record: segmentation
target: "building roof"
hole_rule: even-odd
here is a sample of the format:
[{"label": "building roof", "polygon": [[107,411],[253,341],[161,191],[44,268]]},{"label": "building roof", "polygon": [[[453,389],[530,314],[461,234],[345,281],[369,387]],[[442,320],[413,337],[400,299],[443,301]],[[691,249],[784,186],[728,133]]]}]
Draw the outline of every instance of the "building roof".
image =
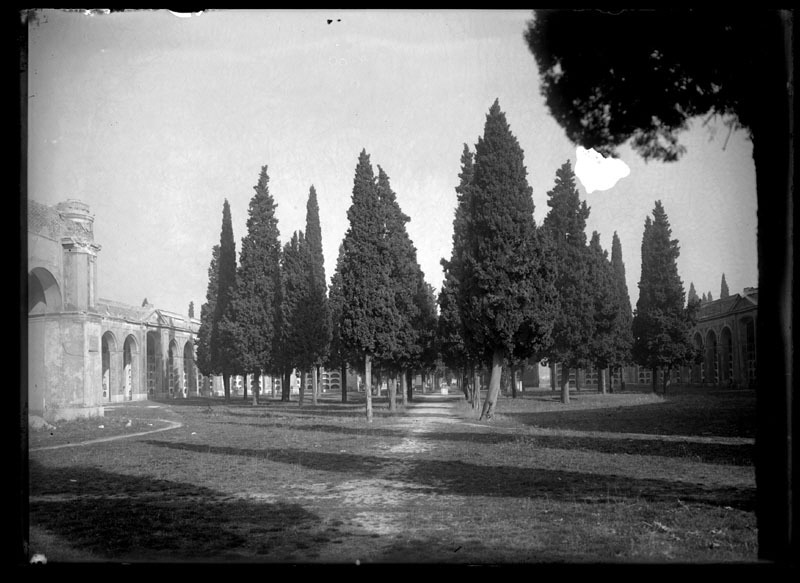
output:
[{"label": "building roof", "polygon": [[100,298],[96,303],[96,311],[102,315],[109,317],[123,319],[130,322],[142,323],[194,331],[199,327],[199,320],[190,318],[173,312],[156,308],[150,304],[143,306],[134,306],[111,300]]},{"label": "building roof", "polygon": [[728,297],[701,304],[698,311],[697,320],[700,321],[723,317],[733,313],[757,309],[758,303],[758,292],[757,288],[746,288],[743,294],[733,294]]}]

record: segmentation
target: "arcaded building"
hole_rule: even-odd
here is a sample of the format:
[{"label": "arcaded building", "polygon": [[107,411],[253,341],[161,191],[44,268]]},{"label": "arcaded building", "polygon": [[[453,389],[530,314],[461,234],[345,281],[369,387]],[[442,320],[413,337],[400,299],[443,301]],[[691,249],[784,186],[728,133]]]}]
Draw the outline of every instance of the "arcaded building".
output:
[{"label": "arcaded building", "polygon": [[30,200],[28,204],[28,309],[27,394],[28,416],[41,416],[49,421],[86,416],[103,415],[105,405],[117,402],[161,397],[194,395],[198,393],[199,376],[194,363],[194,342],[200,322],[196,319],[159,309],[152,305],[132,306],[97,297],[97,259],[102,247],[93,240],[93,218],[87,205],[77,200],[69,200],[50,207]]}]

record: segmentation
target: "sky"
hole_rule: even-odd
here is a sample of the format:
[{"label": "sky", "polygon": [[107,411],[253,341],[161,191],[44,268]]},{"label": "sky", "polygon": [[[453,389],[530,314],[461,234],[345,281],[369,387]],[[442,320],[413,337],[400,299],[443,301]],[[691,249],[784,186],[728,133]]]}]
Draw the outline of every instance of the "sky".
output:
[{"label": "sky", "polygon": [[[409,10],[320,10],[232,10],[183,15],[162,11],[97,12],[40,10],[29,21],[28,72],[27,198],[50,205],[73,198],[87,203],[94,218],[94,239],[98,244],[98,296],[139,306],[144,298],[159,308],[185,314],[191,301],[198,316],[205,298],[212,247],[219,243],[223,201],[230,202],[237,257],[245,234],[248,206],[262,167],[267,166],[282,244],[305,225],[306,202],[312,184],[318,196],[327,279],[333,275],[339,245],[347,229],[355,167],[362,148],[387,173],[401,209],[410,217],[407,229],[427,281],[439,291],[443,277],[439,260],[450,257],[460,158],[465,143],[473,150],[495,98],[523,150],[538,226],[542,223],[557,169],[566,161],[577,164],[580,154],[549,114],[539,90],[537,65],[522,36],[531,11]],[[579,193],[591,208],[586,237],[596,230],[609,254],[614,231],[620,238],[629,292],[635,308],[641,265],[640,247],[645,220],[660,199],[681,249],[677,267],[687,293],[691,281],[700,295],[709,292],[718,299],[723,272],[732,294],[757,285],[755,172],[749,136],[741,130],[729,132],[719,121],[697,119],[679,138],[688,150],[678,163],[645,162],[627,147],[619,148],[619,158],[630,172],[615,183],[578,182]]]}]

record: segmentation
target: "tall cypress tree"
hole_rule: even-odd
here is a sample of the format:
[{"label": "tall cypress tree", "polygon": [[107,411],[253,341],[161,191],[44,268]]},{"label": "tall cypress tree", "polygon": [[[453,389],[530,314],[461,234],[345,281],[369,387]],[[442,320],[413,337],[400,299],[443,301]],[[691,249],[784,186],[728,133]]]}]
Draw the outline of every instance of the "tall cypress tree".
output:
[{"label": "tall cypress tree", "polygon": [[311,365],[309,346],[306,303],[309,295],[308,290],[309,286],[307,248],[302,231],[294,231],[291,240],[284,245],[282,257],[282,342],[279,355],[284,378],[282,400],[288,401],[290,397],[290,379],[293,370],[297,369],[301,376],[299,401],[302,405],[305,388],[305,375]]},{"label": "tall cypress tree", "polygon": [[214,324],[213,320],[214,316],[218,289],[218,267],[220,248],[219,244],[212,247],[212,256],[208,270],[208,282],[205,303],[201,304],[200,317],[201,322],[198,331],[196,342],[196,358],[199,371],[207,377],[218,372],[211,356],[211,334]]},{"label": "tall cypress tree", "polygon": [[389,387],[389,411],[395,410],[396,380],[398,375],[404,380],[408,368],[418,357],[422,349],[420,342],[422,331],[414,325],[420,323],[419,316],[420,308],[417,304],[417,293],[422,275],[417,259],[417,252],[406,230],[406,224],[410,219],[402,211],[390,183],[388,176],[382,167],[378,165],[377,191],[384,218],[384,243],[390,268],[391,285],[394,292],[394,303],[401,319],[394,324],[395,348],[391,355],[380,362],[382,369],[390,372]]},{"label": "tall cypress tree", "polygon": [[592,284],[593,298],[593,324],[594,332],[591,339],[590,349],[591,357],[598,375],[598,392],[606,393],[605,376],[605,371],[614,359],[615,353],[615,337],[617,332],[616,325],[618,318],[619,304],[617,300],[617,287],[613,269],[606,251],[601,248],[599,232],[594,231],[589,244],[589,280]]},{"label": "tall cypress tree", "polygon": [[218,282],[210,345],[211,359],[214,369],[223,376],[224,392],[226,399],[230,399],[230,376],[238,372],[236,344],[235,334],[223,321],[235,292],[236,280],[236,253],[232,227],[230,207],[226,198],[223,205],[223,211],[219,250],[219,258],[217,276]]},{"label": "tall cypress tree", "polygon": [[730,296],[728,285],[726,281],[725,275],[723,272],[721,282],[721,286],[720,299],[722,299],[726,298]]},{"label": "tall cypress tree", "polygon": [[493,416],[504,362],[510,355],[533,354],[548,341],[552,322],[552,280],[537,234],[533,214],[532,190],[527,181],[523,152],[496,100],[487,114],[483,137],[479,139],[475,149],[474,168],[469,197],[469,219],[466,223],[463,262],[463,275],[459,287],[459,308],[469,350],[490,359],[492,372],[488,393],[480,417],[488,420]]},{"label": "tall cypress tree", "polygon": [[348,352],[341,335],[341,320],[343,312],[343,295],[341,270],[344,260],[344,246],[340,244],[336,268],[332,277],[329,289],[329,304],[331,319],[331,339],[326,366],[340,369],[341,399],[343,403],[347,403],[347,378],[348,364],[354,360]]},{"label": "tall cypress tree", "polygon": [[358,354],[364,363],[366,406],[366,417],[368,422],[372,422],[371,376],[373,359],[389,359],[396,348],[395,323],[400,321],[400,314],[395,304],[395,294],[391,277],[392,264],[389,258],[384,237],[385,225],[385,216],[378,192],[375,177],[368,154],[362,150],[356,167],[352,195],[352,203],[347,213],[349,226],[342,243],[344,253],[340,268],[342,291],[342,311],[339,323],[339,334],[346,351]]},{"label": "tall cypress tree", "polygon": [[[252,374],[259,384],[262,372],[273,368],[273,358],[279,326],[277,310],[280,284],[280,246],[278,223],[275,213],[276,204],[269,191],[269,179],[267,167],[263,165],[249,205],[246,236],[243,238],[236,278],[236,289],[226,315],[235,331],[239,363],[243,373]],[[256,383],[254,398],[257,402],[260,387]]]},{"label": "tall cypress tree", "polygon": [[319,378],[318,369],[325,361],[330,348],[332,323],[328,301],[321,230],[316,190],[312,184],[309,191],[309,196],[307,204],[305,242],[307,249],[305,256],[309,264],[307,271],[309,280],[307,292],[308,296],[305,308],[305,318],[304,323],[309,361],[312,368],[313,379],[312,402],[316,404],[319,387]]},{"label": "tall cypress tree", "polygon": [[548,193],[550,210],[544,220],[543,228],[550,243],[554,257],[556,273],[556,286],[559,302],[559,308],[553,328],[553,343],[548,354],[548,360],[562,363],[561,383],[562,402],[569,403],[569,370],[586,367],[592,364],[589,352],[594,331],[593,310],[593,297],[588,273],[589,257],[586,243],[585,226],[590,211],[585,202],[580,200],[571,163],[567,161],[557,170],[555,186]]},{"label": "tall cypress tree", "polygon": [[677,272],[677,259],[679,255],[678,241],[671,239],[671,230],[667,216],[660,201],[656,201],[652,220],[647,216],[642,242],[642,268],[639,286],[639,296],[632,326],[634,339],[633,354],[635,361],[639,364],[653,369],[653,384],[655,388],[659,370],[664,371],[663,388],[665,392],[669,379],[669,372],[676,367],[691,363],[694,357],[694,350],[689,335],[692,324],[689,311],[685,308],[683,284]]},{"label": "tall cypress tree", "polygon": [[[610,364],[611,368],[620,372],[620,382],[624,389],[624,380],[622,376],[622,368],[632,362],[631,350],[633,342],[632,329],[632,311],[620,241],[618,235],[614,232],[612,243],[611,265],[613,270],[616,289],[615,297],[618,307],[613,338],[614,352]],[[613,382],[610,382],[610,387],[613,393]]]},{"label": "tall cypress tree", "polygon": [[[470,210],[470,192],[474,171],[474,156],[467,144],[464,144],[461,160],[460,184],[455,188],[457,195],[457,202],[453,223],[452,247],[450,259],[441,259],[444,277],[442,287],[438,298],[439,312],[437,331],[437,342],[442,359],[447,366],[462,371],[462,377],[466,377],[468,372],[480,366],[483,355],[469,353],[469,347],[465,342],[465,329],[462,322],[458,304],[460,293],[459,287],[464,275],[463,255],[466,248],[466,233]],[[464,392],[474,410],[480,409],[480,388],[474,380],[476,375],[472,373],[470,381],[471,389]]]}]

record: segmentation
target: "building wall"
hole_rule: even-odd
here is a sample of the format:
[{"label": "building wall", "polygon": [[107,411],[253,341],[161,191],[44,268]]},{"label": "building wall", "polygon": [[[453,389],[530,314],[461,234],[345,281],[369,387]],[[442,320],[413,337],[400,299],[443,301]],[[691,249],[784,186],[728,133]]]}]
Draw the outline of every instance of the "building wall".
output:
[{"label": "building wall", "polygon": [[[142,308],[98,300],[96,259],[101,247],[93,241],[93,219],[84,203],[70,201],[51,207],[30,201],[28,211],[28,363],[27,394],[28,414],[43,417],[49,421],[104,415],[104,405],[129,400],[196,394],[198,386],[193,358],[193,345],[200,322],[150,307]],[[148,395],[147,331],[159,340],[152,395]],[[165,370],[171,341],[177,346],[172,387],[168,387],[169,371]],[[127,370],[125,359],[125,343],[130,337],[131,341]],[[126,312],[127,317],[113,316],[110,311]],[[188,360],[184,363],[184,349],[189,342]],[[130,383],[125,382],[130,369]]]}]

